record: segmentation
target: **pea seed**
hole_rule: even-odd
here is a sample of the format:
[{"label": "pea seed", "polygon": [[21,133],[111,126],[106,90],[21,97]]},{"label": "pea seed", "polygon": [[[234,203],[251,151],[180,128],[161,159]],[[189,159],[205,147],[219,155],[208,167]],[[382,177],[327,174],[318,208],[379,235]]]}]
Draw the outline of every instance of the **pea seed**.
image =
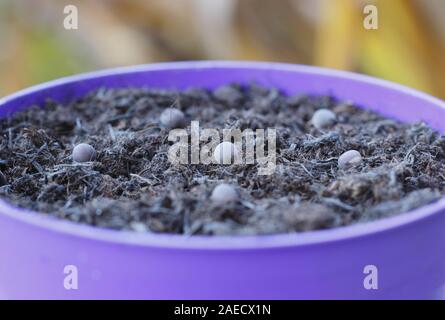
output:
[{"label": "pea seed", "polygon": [[220,205],[226,203],[234,202],[238,200],[238,195],[234,187],[228,184],[224,183],[222,183],[215,187],[211,195],[211,199],[215,204],[219,204]]},{"label": "pea seed", "polygon": [[362,162],[362,157],[360,153],[358,151],[354,150],[349,150],[341,155],[338,160],[338,166],[343,169],[345,169],[358,165]]},{"label": "pea seed", "polygon": [[320,109],[315,112],[312,118],[312,123],[314,127],[320,130],[332,126],[336,121],[336,114],[333,112],[327,109]]},{"label": "pea seed", "polygon": [[162,125],[170,129],[183,127],[185,123],[185,116],[183,112],[177,109],[173,108],[169,108],[164,110],[160,116],[160,121]]},{"label": "pea seed", "polygon": [[216,146],[213,153],[214,158],[217,164],[231,164],[232,162],[232,158],[235,159],[238,154],[238,151],[236,147],[233,143],[225,141]]},{"label": "pea seed", "polygon": [[82,143],[75,146],[72,153],[74,162],[80,162],[78,163],[86,162],[94,160],[95,156],[96,153],[94,148],[90,145],[85,143]]}]

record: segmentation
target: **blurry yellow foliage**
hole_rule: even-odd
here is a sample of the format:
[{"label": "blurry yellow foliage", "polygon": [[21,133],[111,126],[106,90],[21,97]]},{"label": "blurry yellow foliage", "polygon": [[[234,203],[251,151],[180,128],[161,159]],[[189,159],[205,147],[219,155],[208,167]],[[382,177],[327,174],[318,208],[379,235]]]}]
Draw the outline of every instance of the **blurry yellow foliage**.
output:
[{"label": "blurry yellow foliage", "polygon": [[318,38],[315,64],[341,69],[355,70],[397,82],[429,92],[445,98],[445,81],[441,75],[445,70],[441,57],[445,51],[443,40],[436,34],[428,18],[421,10],[423,6],[434,4],[445,16],[445,1],[439,3],[433,0],[378,0],[366,2],[376,5],[379,15],[379,28],[375,30],[366,30],[362,27],[364,2],[353,0],[338,0],[334,1],[325,1],[322,12],[322,22],[318,30]]},{"label": "blurry yellow foliage", "polygon": [[[203,59],[225,59],[266,60],[310,64],[361,72],[402,83],[445,98],[445,64],[443,60],[445,36],[445,0],[209,0],[86,1],[78,0],[41,0],[37,1],[19,0],[0,1],[0,40],[2,49],[0,53],[0,96],[26,86],[61,76],[94,69],[159,61]],[[80,28],[74,32],[62,29],[63,7],[66,3],[79,6]],[[379,16],[379,30],[365,30],[363,25],[364,14],[363,9],[366,4],[377,5]]]}]

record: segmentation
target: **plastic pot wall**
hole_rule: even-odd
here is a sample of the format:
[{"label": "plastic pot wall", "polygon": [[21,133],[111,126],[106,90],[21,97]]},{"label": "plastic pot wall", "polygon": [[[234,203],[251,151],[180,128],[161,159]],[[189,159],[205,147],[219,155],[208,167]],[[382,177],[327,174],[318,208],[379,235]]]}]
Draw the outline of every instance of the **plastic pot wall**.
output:
[{"label": "plastic pot wall", "polygon": [[[75,224],[19,209],[0,201],[0,296],[4,298],[89,299],[196,299],[356,299],[439,298],[440,289],[445,282],[445,201],[440,201],[412,212],[370,223],[329,230],[300,234],[248,237],[188,237],[111,231]],[[148,65],[93,73],[62,79],[31,88],[0,100],[0,116],[5,116],[34,104],[41,104],[47,98],[66,101],[100,87],[144,86],[171,89],[182,89],[193,87],[213,88],[231,82],[255,82],[262,85],[279,88],[288,93],[331,94],[341,99],[349,100],[393,118],[408,122],[423,120],[442,132],[445,127],[445,105],[439,100],[407,88],[387,82],[354,74],[310,67],[269,63],[229,62],[186,62]],[[376,266],[378,271],[378,290],[366,290],[364,268],[369,265]],[[78,277],[78,289],[66,289],[66,276],[76,276],[65,266],[74,266]]]}]

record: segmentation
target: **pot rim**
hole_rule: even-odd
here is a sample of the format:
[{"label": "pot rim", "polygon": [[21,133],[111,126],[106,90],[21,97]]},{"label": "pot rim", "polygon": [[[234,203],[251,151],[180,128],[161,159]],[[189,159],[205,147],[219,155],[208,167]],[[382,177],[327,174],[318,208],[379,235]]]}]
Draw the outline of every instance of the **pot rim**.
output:
[{"label": "pot rim", "polygon": [[[172,234],[139,233],[132,231],[120,231],[91,226],[64,220],[31,210],[19,208],[0,199],[0,215],[15,221],[24,223],[30,226],[62,234],[93,240],[125,245],[131,245],[177,249],[262,249],[304,246],[322,244],[349,240],[390,231],[404,227],[445,211],[445,196],[438,201],[411,211],[394,216],[368,222],[325,230],[319,230],[299,233],[247,236],[206,236],[198,235],[188,236]],[[61,85],[101,77],[132,73],[167,70],[206,69],[222,68],[229,69],[256,69],[308,73],[316,75],[342,78],[370,85],[384,87],[424,100],[441,108],[445,109],[445,103],[441,100],[430,95],[408,87],[388,81],[356,73],[312,66],[272,62],[230,61],[184,61],[182,62],[165,62],[107,69],[65,77],[33,86],[4,97],[0,99],[0,108],[5,104],[24,96]]]}]

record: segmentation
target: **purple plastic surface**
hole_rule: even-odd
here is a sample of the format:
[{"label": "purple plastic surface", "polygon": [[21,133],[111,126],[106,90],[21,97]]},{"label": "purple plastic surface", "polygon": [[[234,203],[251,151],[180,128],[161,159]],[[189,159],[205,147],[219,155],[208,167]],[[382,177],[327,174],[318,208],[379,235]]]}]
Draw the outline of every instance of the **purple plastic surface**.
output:
[{"label": "purple plastic surface", "polygon": [[[253,299],[360,299],[439,298],[440,289],[445,283],[445,199],[412,212],[374,222],[330,230],[298,234],[252,237],[187,237],[172,235],[142,234],[99,229],[71,223],[13,207],[0,200],[0,297],[34,299],[40,298],[57,299]],[[58,80],[31,88],[0,100],[0,117],[34,104],[40,104],[48,97],[64,102],[99,87],[141,86],[184,89],[190,87],[213,87],[231,82],[256,82],[263,85],[279,88],[291,94],[297,93],[330,94],[342,99],[350,100],[388,116],[407,121],[424,120],[440,131],[445,130],[445,104],[437,99],[399,85],[355,74],[311,67],[270,63],[230,62],[210,62],[159,63],[157,64],[92,73]],[[378,290],[365,290],[363,283],[365,276],[363,270],[366,265],[375,265],[378,269]],[[65,265],[75,265],[78,271],[78,290],[66,290],[64,286],[64,269]]]}]

